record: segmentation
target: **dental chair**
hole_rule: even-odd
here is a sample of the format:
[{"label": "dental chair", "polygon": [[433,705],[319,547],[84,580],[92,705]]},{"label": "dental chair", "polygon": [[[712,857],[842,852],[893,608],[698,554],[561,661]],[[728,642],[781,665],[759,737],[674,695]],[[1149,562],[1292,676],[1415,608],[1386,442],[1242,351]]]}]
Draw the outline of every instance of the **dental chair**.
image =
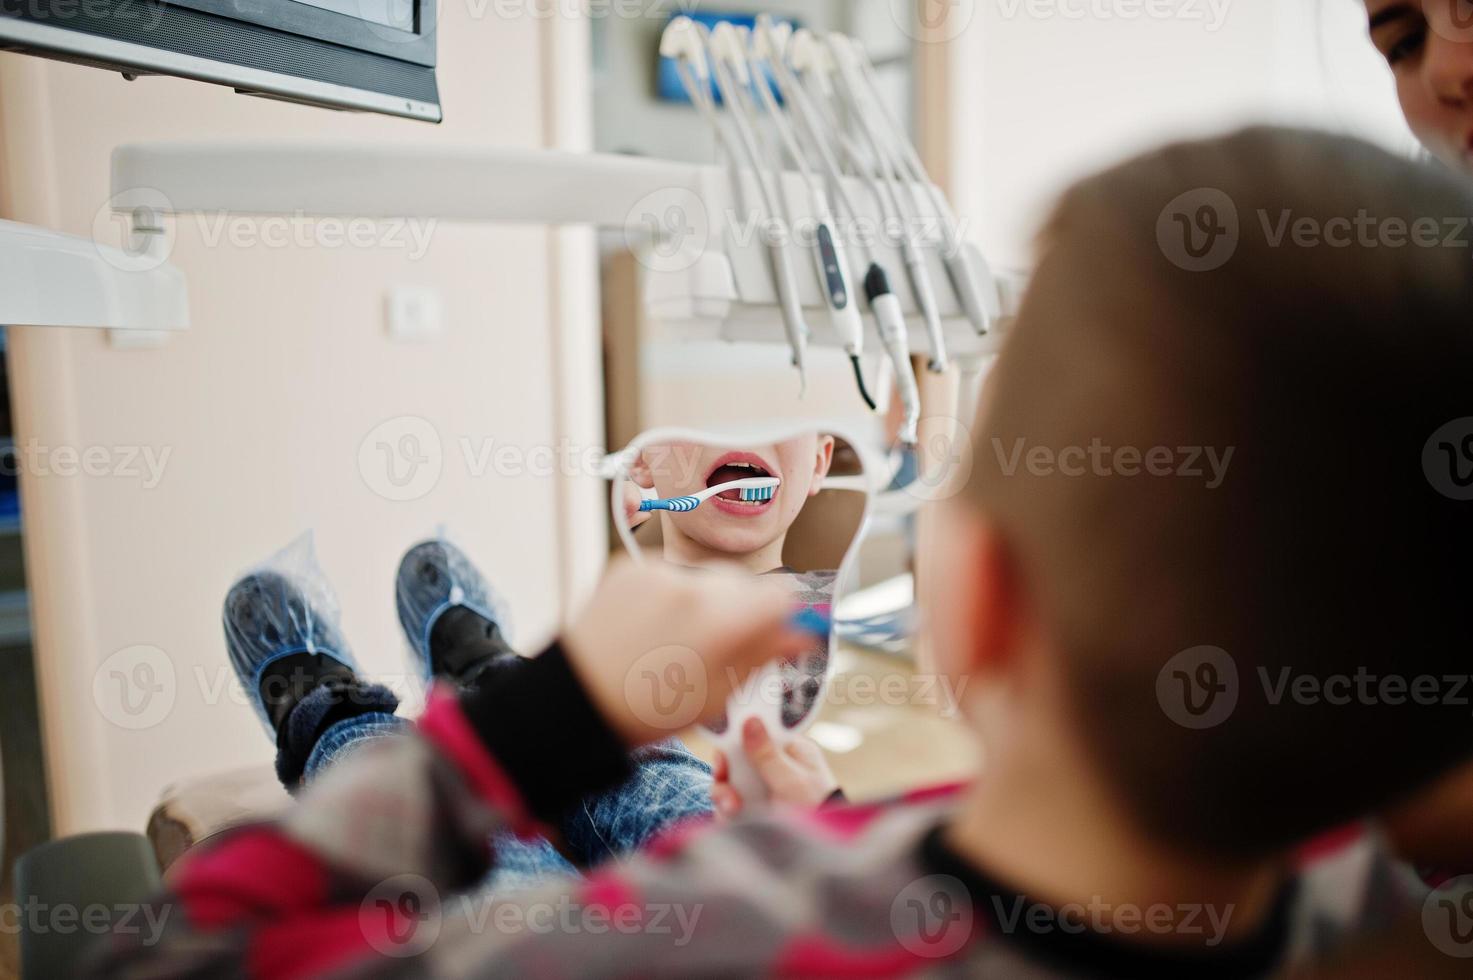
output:
[{"label": "dental chair", "polygon": [[[79,835],[42,844],[24,853],[16,862],[14,878],[14,903],[20,911],[19,953],[22,980],[79,976],[84,962],[107,936],[91,924],[95,907],[105,908],[108,930],[136,924],[138,907],[160,888],[160,871],[149,842],[141,835],[122,831]],[[37,920],[67,907],[70,921],[42,923]]]},{"label": "dental chair", "polygon": [[[21,980],[48,980],[79,975],[86,959],[106,936],[90,934],[81,928],[83,911],[95,905],[109,910],[109,927],[137,925],[136,907],[161,888],[163,873],[192,846],[234,826],[273,818],[289,805],[290,799],[268,765],[191,779],[167,787],[149,819],[147,833],[109,832],[77,835],[39,845],[18,857],[14,874],[14,901],[21,912],[19,941]],[[55,909],[62,905],[78,910],[68,931],[36,927],[26,909]]]}]

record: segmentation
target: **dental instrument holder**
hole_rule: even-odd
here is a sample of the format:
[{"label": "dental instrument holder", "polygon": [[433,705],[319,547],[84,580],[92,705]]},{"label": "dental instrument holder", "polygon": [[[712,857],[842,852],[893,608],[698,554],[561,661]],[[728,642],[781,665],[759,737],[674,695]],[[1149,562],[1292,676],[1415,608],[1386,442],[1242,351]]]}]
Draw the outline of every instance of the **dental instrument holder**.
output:
[{"label": "dental instrument holder", "polygon": [[[731,341],[786,342],[780,321],[774,316],[779,294],[760,234],[760,216],[739,214],[728,189],[730,181],[722,168],[709,167],[693,172],[709,223],[706,247],[690,257],[690,267],[682,271],[652,270],[645,284],[645,299],[651,316],[662,321],[673,336],[695,339],[714,336]],[[1000,336],[977,334],[962,299],[953,288],[940,240],[929,236],[920,256],[930,270],[948,350],[954,356],[985,356],[996,352]],[[810,347],[841,349],[846,345],[827,313],[824,282],[811,261],[794,262],[799,299],[808,317]],[[786,247],[811,250],[817,227],[804,178],[790,170],[782,175],[781,190],[792,214],[799,215]],[[928,356],[930,345],[920,302],[912,290],[908,276],[891,277],[891,288],[908,325],[910,353]],[[1018,289],[1016,276],[999,283],[975,248],[964,245],[990,288],[983,298],[995,322],[1014,310]],[[845,177],[865,229],[885,230],[886,220],[861,177]],[[880,263],[893,269],[906,267],[900,244],[880,233],[869,249]],[[850,282],[863,283],[867,272],[855,259],[865,250],[848,248]],[[737,176],[756,194],[756,178],[745,170]],[[931,231],[940,216],[926,213],[923,220]],[[878,345],[870,353],[880,357]]]},{"label": "dental instrument holder", "polygon": [[[645,303],[671,339],[717,339],[778,344],[785,363],[789,345],[778,311],[778,296],[760,226],[737,214],[731,177],[725,167],[606,154],[472,147],[417,147],[345,143],[263,144],[221,143],[124,145],[114,149],[112,167],[113,209],[148,216],[139,233],[152,234],[156,218],[179,214],[228,212],[273,215],[313,215],[517,224],[586,225],[624,230],[631,247],[643,252]],[[954,287],[938,242],[921,250],[936,285],[948,349],[954,357],[983,357],[995,353],[1006,329],[977,334]],[[825,314],[824,288],[813,263],[795,251],[794,264],[802,306],[811,313],[811,347],[843,347]],[[1021,291],[1021,276],[994,277],[975,247],[964,245],[985,286],[983,298],[995,322],[1014,314]],[[890,283],[908,322],[911,353],[925,356],[928,348],[921,311],[904,275]],[[803,234],[811,211],[807,186],[798,172],[784,172],[780,187]],[[881,212],[860,177],[845,178],[867,228],[883,228]],[[888,268],[903,268],[901,249],[890,241],[876,241],[873,251]],[[755,176],[740,172],[750,200],[757,196]],[[852,282],[862,282],[864,270],[851,268]],[[931,188],[921,188],[920,198],[932,199]]]}]

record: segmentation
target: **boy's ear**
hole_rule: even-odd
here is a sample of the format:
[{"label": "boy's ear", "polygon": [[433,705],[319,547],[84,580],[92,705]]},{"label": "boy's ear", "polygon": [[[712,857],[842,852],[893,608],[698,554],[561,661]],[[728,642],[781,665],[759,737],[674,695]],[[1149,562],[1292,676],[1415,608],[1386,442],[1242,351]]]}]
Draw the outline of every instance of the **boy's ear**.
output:
[{"label": "boy's ear", "polygon": [[638,487],[648,490],[654,488],[654,480],[652,468],[646,458],[645,451],[641,451],[633,462],[629,471],[629,479]]},{"label": "boy's ear", "polygon": [[977,580],[974,586],[975,603],[978,619],[976,623],[978,670],[1007,668],[1019,651],[1026,606],[1026,598],[1016,557],[1010,545],[994,523],[978,519]]},{"label": "boy's ear", "polygon": [[952,501],[945,503],[938,522],[945,532],[933,536],[929,566],[930,582],[923,586],[929,601],[938,669],[951,677],[996,675],[1008,672],[1021,649],[1026,615],[1024,590],[1015,556],[999,529],[971,506]]},{"label": "boy's ear", "polygon": [[818,439],[816,451],[814,477],[809,490],[809,497],[815,496],[823,489],[822,484],[824,479],[828,474],[832,466],[835,444],[835,438],[830,435],[820,435]]}]

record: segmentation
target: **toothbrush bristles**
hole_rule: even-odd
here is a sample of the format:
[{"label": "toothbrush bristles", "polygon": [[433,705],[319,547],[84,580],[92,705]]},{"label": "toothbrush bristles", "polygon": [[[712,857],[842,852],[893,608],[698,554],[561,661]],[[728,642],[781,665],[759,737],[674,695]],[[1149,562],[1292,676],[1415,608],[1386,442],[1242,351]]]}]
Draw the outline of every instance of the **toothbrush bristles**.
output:
[{"label": "toothbrush bristles", "polygon": [[775,488],[769,487],[758,489],[746,489],[741,491],[741,499],[745,502],[764,502],[772,500],[775,494]]}]

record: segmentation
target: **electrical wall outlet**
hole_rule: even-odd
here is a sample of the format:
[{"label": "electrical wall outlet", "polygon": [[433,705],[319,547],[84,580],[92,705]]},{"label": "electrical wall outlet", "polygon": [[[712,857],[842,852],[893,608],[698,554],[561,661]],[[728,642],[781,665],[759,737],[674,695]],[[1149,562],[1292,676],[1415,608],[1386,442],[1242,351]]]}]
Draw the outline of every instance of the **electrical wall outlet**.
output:
[{"label": "electrical wall outlet", "polygon": [[387,300],[388,329],[391,339],[401,342],[414,343],[426,342],[437,338],[443,331],[442,301],[439,291],[433,288],[401,286],[390,289]]}]

